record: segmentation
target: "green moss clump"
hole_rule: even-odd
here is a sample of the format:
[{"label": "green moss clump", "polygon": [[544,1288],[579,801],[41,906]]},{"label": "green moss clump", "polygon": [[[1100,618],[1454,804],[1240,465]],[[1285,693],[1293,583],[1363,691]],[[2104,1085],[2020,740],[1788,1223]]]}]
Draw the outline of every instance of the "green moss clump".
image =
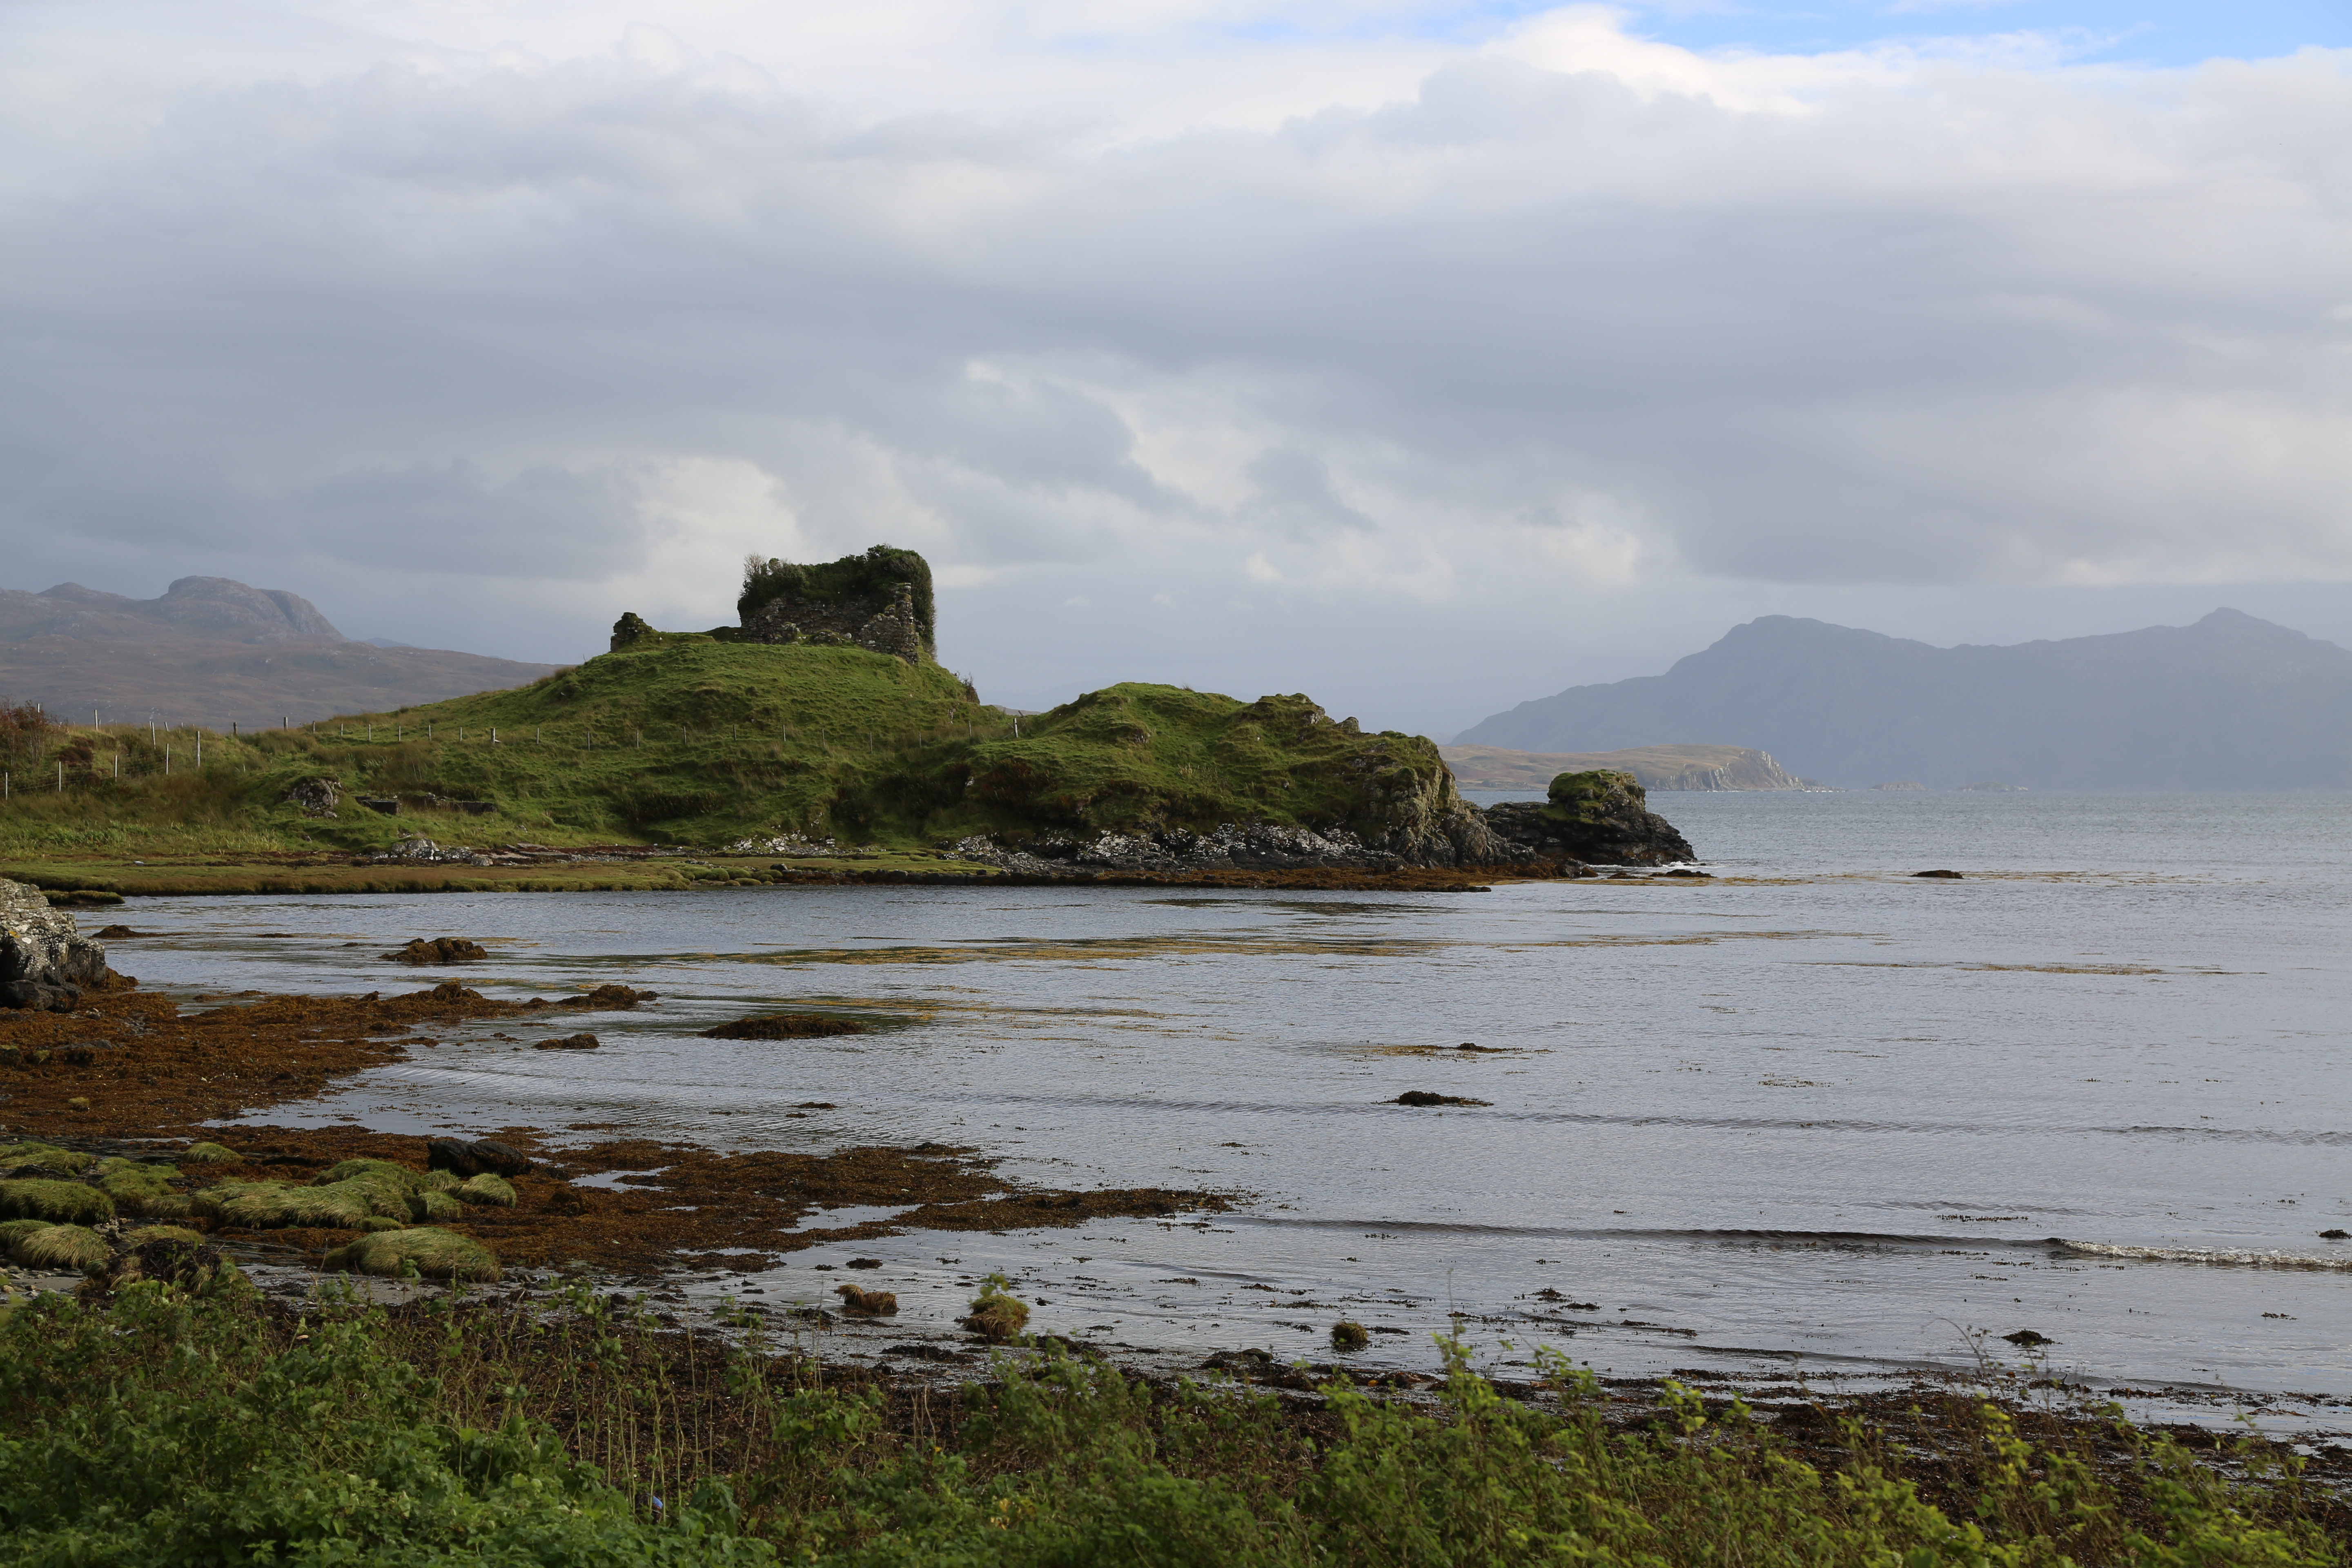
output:
[{"label": "green moss clump", "polygon": [[1334,1351],[1340,1353],[1351,1353],[1362,1351],[1370,1344],[1369,1332],[1362,1325],[1352,1321],[1342,1320],[1334,1324],[1330,1331],[1330,1342]]},{"label": "green moss clump", "polygon": [[37,1165],[73,1174],[80,1173],[98,1163],[96,1156],[35,1141],[26,1140],[0,1144],[0,1170],[26,1165]]},{"label": "green moss clump", "polygon": [[183,1163],[222,1163],[241,1162],[242,1156],[218,1142],[202,1142],[194,1145],[180,1157]]},{"label": "green moss clump", "polygon": [[187,1213],[184,1201],[168,1184],[176,1173],[173,1169],[124,1161],[109,1161],[100,1165],[100,1185],[120,1209],[129,1213],[163,1217],[158,1209],[177,1206],[181,1215]]},{"label": "green moss clump", "polygon": [[96,1188],[67,1181],[32,1179],[0,1182],[0,1215],[43,1219],[60,1224],[99,1224],[113,1218],[117,1210],[109,1194]]},{"label": "green moss clump", "polygon": [[456,1195],[442,1190],[418,1190],[409,1195],[409,1216],[412,1220],[429,1223],[458,1219],[464,1215],[464,1205]]},{"label": "green moss clump", "polygon": [[493,1173],[483,1172],[467,1180],[457,1190],[457,1195],[464,1204],[489,1206],[514,1207],[518,1200],[515,1189],[508,1180]]},{"label": "green moss clump", "polygon": [[169,1225],[150,1225],[129,1232],[124,1238],[127,1245],[134,1247],[159,1240],[180,1241],[201,1246],[205,1239],[202,1233],[186,1227]]},{"label": "green moss clump", "polygon": [[969,1314],[961,1321],[963,1326],[995,1344],[1012,1343],[1019,1338],[1028,1321],[1030,1307],[1009,1294],[1010,1280],[999,1272],[987,1275],[979,1294],[972,1299]]},{"label": "green moss clump", "polygon": [[0,1222],[0,1256],[12,1256],[15,1246],[24,1237],[52,1227],[52,1222],[37,1219],[16,1219]]},{"label": "green moss clump", "polygon": [[415,1186],[422,1173],[393,1162],[373,1159],[351,1159],[340,1163],[314,1179],[313,1185],[325,1185],[356,1178],[374,1176],[399,1183],[404,1187]]},{"label": "green moss clump", "polygon": [[354,1227],[365,1233],[395,1231],[407,1228],[407,1222],[402,1219],[380,1215],[369,1215],[360,1220]]},{"label": "green moss clump", "polygon": [[93,1274],[103,1269],[112,1258],[112,1248],[95,1231],[78,1225],[56,1225],[20,1239],[12,1251],[17,1263],[29,1268],[79,1271]]},{"label": "green moss clump", "polygon": [[257,1228],[289,1227],[360,1228],[362,1221],[375,1215],[403,1222],[410,1217],[410,1192],[403,1181],[372,1171],[356,1176],[315,1185],[300,1186],[272,1181],[227,1183],[194,1195],[191,1213],[226,1226]]},{"label": "green moss clump", "polygon": [[419,1176],[416,1183],[417,1191],[455,1192],[461,1184],[461,1178],[450,1172],[437,1169],[425,1172]]},{"label": "green moss clump", "polygon": [[496,1256],[474,1239],[436,1227],[418,1227],[373,1234],[327,1255],[326,1268],[383,1276],[401,1276],[410,1269],[427,1278],[493,1282],[502,1276]]}]

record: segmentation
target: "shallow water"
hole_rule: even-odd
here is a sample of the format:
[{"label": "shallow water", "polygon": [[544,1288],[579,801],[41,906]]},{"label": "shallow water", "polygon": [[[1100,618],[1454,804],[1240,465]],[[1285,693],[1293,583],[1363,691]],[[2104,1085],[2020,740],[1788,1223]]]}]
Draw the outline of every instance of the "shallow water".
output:
[{"label": "shallow water", "polygon": [[[1989,1336],[2035,1329],[2059,1371],[2105,1383],[2352,1396],[2352,1247],[2316,1235],[2352,1223],[2352,1079],[2344,1047],[2352,802],[2338,796],[1664,795],[1654,801],[1696,843],[1717,882],[1525,884],[1457,895],[1024,889],[730,889],[693,893],[142,900],[127,919],[164,937],[117,952],[150,986],[403,990],[453,973],[488,993],[538,994],[619,979],[665,994],[641,1015],[598,1015],[596,1054],[530,1052],[485,1024],[310,1109],[393,1130],[604,1123],[735,1148],[941,1140],[1003,1154],[1008,1173],[1058,1184],[1201,1186],[1250,1194],[1234,1215],[1005,1236],[923,1236],[809,1248],[757,1279],[769,1300],[818,1297],[853,1249],[881,1258],[909,1328],[945,1325],[980,1269],[1005,1268],[1040,1304],[1034,1326],[1144,1349],[1270,1348],[1317,1356],[1337,1316],[1381,1328],[1370,1359],[1424,1365],[1450,1312],[1491,1345],[1549,1340],[1601,1371],[1791,1368],[1811,1379],[1971,1362]],[[710,1023],[787,1002],[866,1015],[892,1026],[869,1036],[777,1042],[698,1040]],[[472,935],[496,956],[463,970],[412,971],[373,956],[412,935]],[[1491,1106],[1413,1110],[1390,1103],[1408,1089],[1473,1097]]]}]

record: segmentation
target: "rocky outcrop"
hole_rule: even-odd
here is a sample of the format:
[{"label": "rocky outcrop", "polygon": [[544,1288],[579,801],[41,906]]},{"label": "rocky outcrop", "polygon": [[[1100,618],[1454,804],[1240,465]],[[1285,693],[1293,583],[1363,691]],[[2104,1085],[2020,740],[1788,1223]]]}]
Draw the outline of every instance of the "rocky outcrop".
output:
[{"label": "rocky outcrop", "polygon": [[320,776],[299,781],[289,786],[284,798],[309,816],[320,818],[336,817],[340,800],[340,781],[331,777]]},{"label": "rocky outcrop", "polygon": [[1610,770],[1560,774],[1550,783],[1548,803],[1505,803],[1486,809],[1486,825],[1498,838],[1530,857],[1569,858],[1616,865],[1659,865],[1696,859],[1691,845],[1665,819],[1647,808],[1645,792],[1632,774]]},{"label": "rocky outcrop", "polygon": [[1345,828],[1318,830],[1265,822],[1223,825],[1205,834],[1183,830],[968,837],[950,847],[959,857],[1027,876],[1050,876],[1078,871],[1187,873],[1202,871],[1333,868],[1394,869],[1412,863],[1391,850],[1370,845]]},{"label": "rocky outcrop", "polygon": [[79,933],[72,915],[53,908],[37,889],[12,881],[0,880],[0,1006],[70,1012],[86,990],[106,990],[124,983],[107,967],[104,946]]}]

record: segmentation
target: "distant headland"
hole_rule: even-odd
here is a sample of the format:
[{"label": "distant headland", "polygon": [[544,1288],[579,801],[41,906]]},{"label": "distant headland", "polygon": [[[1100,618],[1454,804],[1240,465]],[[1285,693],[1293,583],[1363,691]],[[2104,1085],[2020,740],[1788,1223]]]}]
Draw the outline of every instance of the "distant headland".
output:
[{"label": "distant headland", "polygon": [[[1542,781],[1546,800],[1484,809],[1465,800],[1431,740],[1332,717],[1303,693],[1240,699],[1157,683],[1123,682],[1026,717],[992,707],[936,659],[931,571],[918,552],[879,545],[831,563],[748,562],[733,626],[675,633],[623,613],[607,653],[513,688],[351,712],[315,723],[236,732],[72,724],[20,707],[1,738],[12,782],[0,868],[39,886],[192,892],[263,884],[259,872],[180,862],[168,840],[201,853],[226,840],[306,862],[271,873],[273,887],[628,886],[816,878],[1251,879],[1358,885],[1364,878],[1582,875],[1589,864],[1654,868],[1694,859],[1693,847],[1648,807],[1639,777],[1621,769],[1561,770]],[[96,837],[119,846],[100,878],[64,847]],[[726,868],[689,863],[696,854],[726,856]]]}]

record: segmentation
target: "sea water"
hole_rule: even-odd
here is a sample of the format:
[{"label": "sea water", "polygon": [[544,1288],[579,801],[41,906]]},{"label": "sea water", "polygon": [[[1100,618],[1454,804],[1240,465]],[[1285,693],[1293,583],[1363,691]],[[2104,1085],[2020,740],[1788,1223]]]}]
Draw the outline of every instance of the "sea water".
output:
[{"label": "sea water", "polygon": [[[2053,1371],[2095,1386],[2200,1388],[2307,1402],[2352,1395],[2352,1245],[2318,1233],[2352,1225],[2352,1068],[2346,1051],[2352,801],[2341,796],[1851,794],[1661,795],[1716,879],[1507,883],[1478,892],[1392,893],[1061,888],[726,889],[690,892],[142,900],[132,922],[162,935],[118,954],[152,987],[353,991],[423,983],[374,955],[413,935],[470,935],[494,956],[451,974],[491,994],[541,994],[617,980],[663,994],[650,1009],[595,1016],[596,1053],[530,1052],[485,1024],[265,1121],[353,1120],[387,1130],[468,1131],[593,1123],[735,1150],[948,1142],[999,1157],[1005,1175],[1048,1185],[1195,1187],[1235,1194],[1233,1212],[996,1236],[933,1234],[813,1247],[724,1283],[775,1300],[824,1296],[814,1264],[879,1256],[908,1331],[948,1326],[981,1270],[1003,1268],[1039,1306],[1033,1326],[1172,1357],[1249,1345],[1312,1357],[1339,1316],[1379,1330],[1367,1360],[1423,1366],[1450,1322],[1501,1360],[1549,1342],[1604,1373],[1750,1370],[1824,1381],[2019,1358],[2000,1336],[2032,1330]],[[874,1018],[877,1033],[804,1041],[706,1041],[696,1031],[750,1012],[803,1005]],[[1487,1102],[1416,1110],[1394,1102],[1408,1089]]]}]

